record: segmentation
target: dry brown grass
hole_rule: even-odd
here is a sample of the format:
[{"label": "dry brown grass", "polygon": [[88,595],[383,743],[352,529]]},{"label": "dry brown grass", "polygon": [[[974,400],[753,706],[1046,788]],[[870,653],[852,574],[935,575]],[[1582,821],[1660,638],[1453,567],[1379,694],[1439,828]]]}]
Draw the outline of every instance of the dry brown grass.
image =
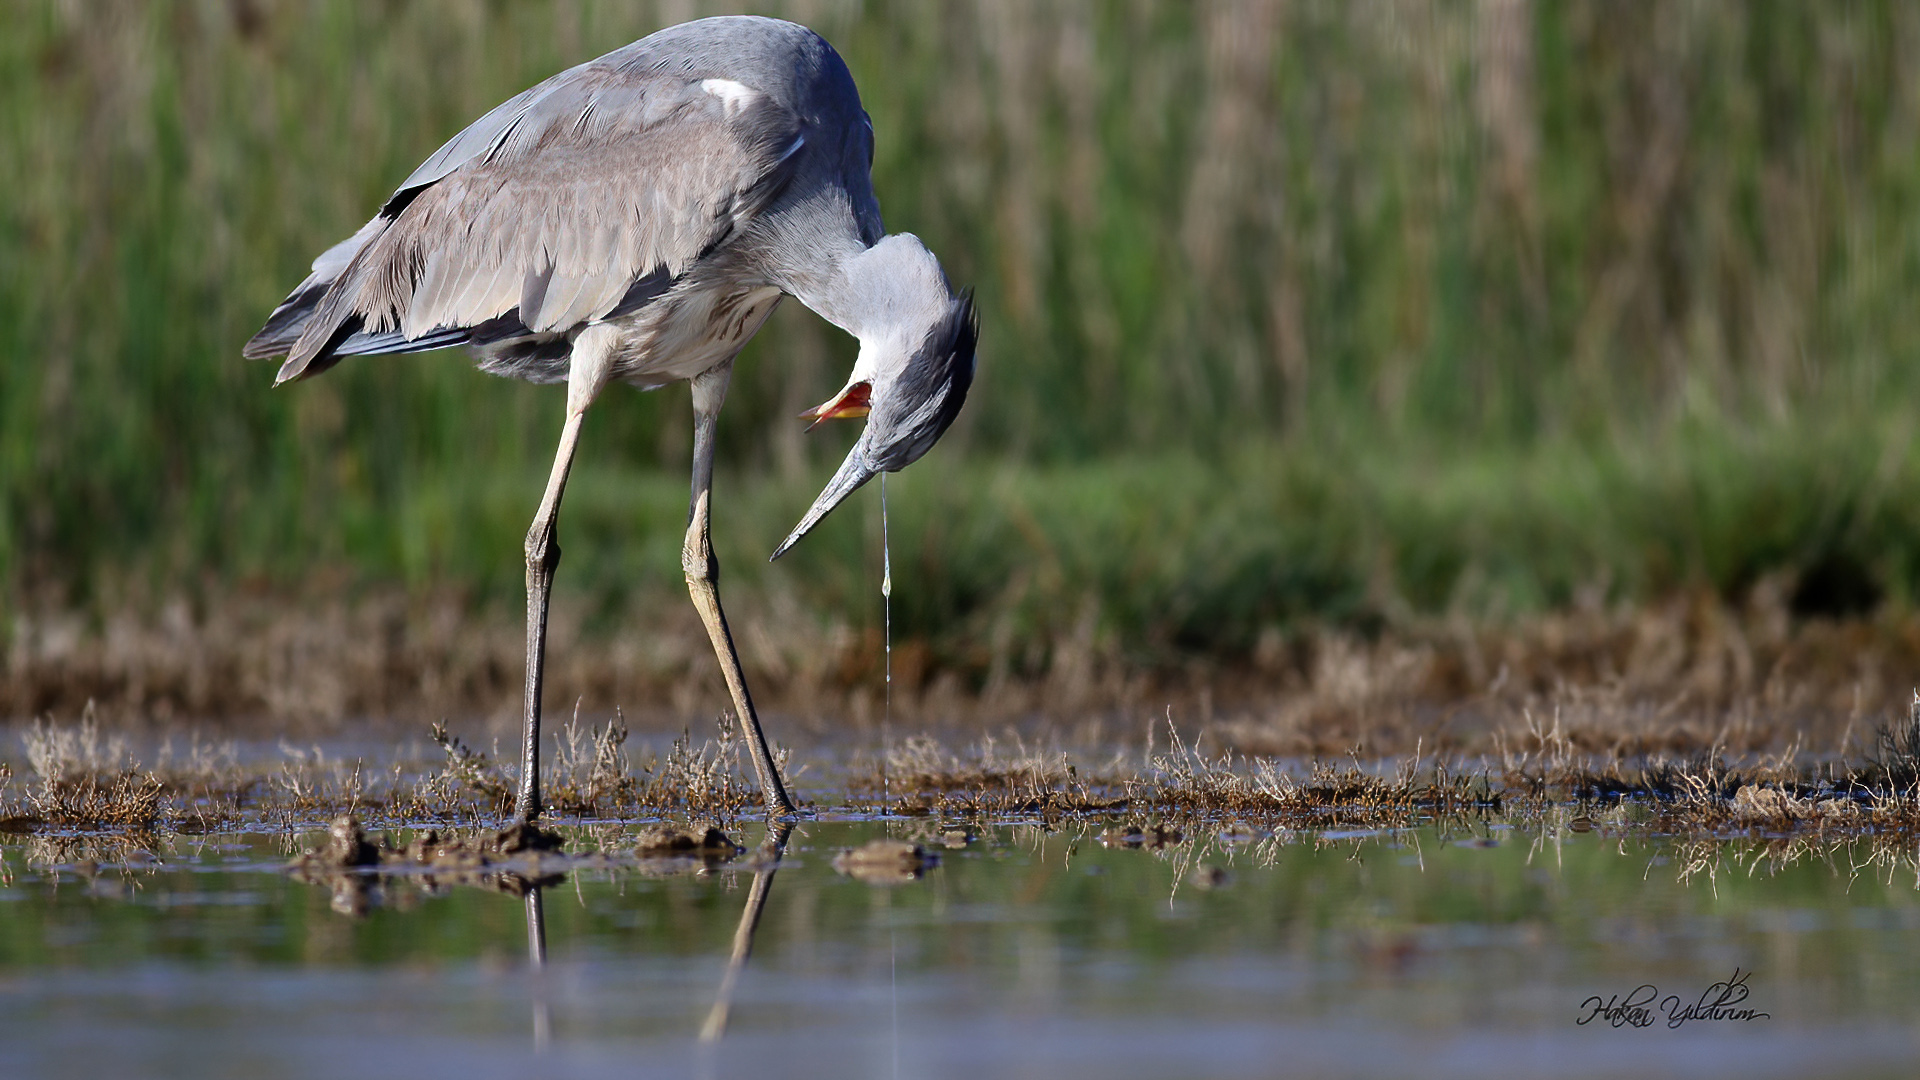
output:
[{"label": "dry brown grass", "polygon": [[[1058,641],[1055,662],[1034,678],[927,669],[924,643],[898,642],[892,714],[898,724],[991,730],[1017,716],[1071,717],[1074,742],[1138,734],[1168,707],[1243,753],[1279,757],[1368,757],[1427,752],[1495,753],[1497,739],[1523,733],[1528,715],[1549,718],[1580,750],[1626,753],[1775,752],[1795,740],[1840,754],[1859,753],[1876,717],[1898,716],[1909,688],[1920,683],[1920,624],[1894,614],[1845,620],[1793,619],[1780,586],[1763,581],[1737,606],[1698,592],[1646,607],[1585,606],[1498,624],[1406,616],[1372,637],[1334,629],[1272,630],[1240,661],[1145,670],[1108,642]],[[307,603],[231,595],[106,620],[22,618],[0,663],[0,716],[74,715],[90,701],[111,725],[164,729],[186,720],[323,732],[353,717],[475,716],[494,728],[517,718],[525,637],[516,612],[474,610],[455,596]],[[723,701],[704,635],[678,601],[659,605],[643,626],[590,635],[567,604],[552,626],[549,679],[552,695],[653,730],[678,728]],[[880,726],[879,639],[754,612],[748,597],[740,617],[749,677],[763,706],[800,735]]]},{"label": "dry brown grass", "polygon": [[24,737],[27,758],[38,780],[29,786],[19,807],[0,812],[11,830],[22,831],[33,827],[143,830],[152,828],[160,817],[163,785],[152,773],[141,770],[118,738],[103,741],[97,719],[89,709],[77,725],[68,728],[36,721]]},{"label": "dry brown grass", "polygon": [[1898,716],[1920,670],[1920,638],[1908,621],[1895,617],[1832,620],[1791,618],[1779,588],[1756,586],[1742,606],[1694,593],[1652,607],[1586,607],[1495,626],[1456,620],[1412,620],[1371,639],[1336,633],[1272,640],[1255,656],[1254,671],[1221,675],[1211,710],[1220,735],[1245,753],[1279,756],[1402,755],[1424,748],[1472,754],[1495,752],[1537,724],[1555,727],[1575,750],[1612,754],[1689,753],[1718,747],[1733,753],[1777,752],[1797,740],[1838,754],[1858,753],[1876,717]]},{"label": "dry brown grass", "polygon": [[[1275,827],[1392,826],[1483,815],[1535,817],[1575,806],[1584,820],[1698,836],[1920,831],[1920,697],[1891,722],[1865,711],[1861,689],[1843,714],[1799,682],[1800,673],[1832,670],[1813,661],[1858,630],[1834,625],[1800,632],[1667,610],[1638,616],[1549,619],[1504,639],[1462,630],[1450,645],[1326,638],[1301,668],[1319,673],[1303,693],[1280,697],[1280,713],[1327,728],[1291,754],[1257,753],[1282,722],[1243,713],[1186,719],[1169,709],[1147,726],[1137,752],[1098,736],[1037,746],[1015,732],[978,738],[962,750],[926,732],[909,735],[879,760],[848,770],[820,808],[971,820],[1119,818],[1131,824],[1248,821]],[[90,708],[74,726],[36,721],[23,737],[32,780],[0,770],[0,818],[9,829],[158,829],[203,833],[255,821],[296,829],[348,812],[385,824],[476,826],[505,819],[518,781],[515,768],[437,724],[432,735],[445,757],[437,766],[400,763],[383,770],[284,742],[280,761],[243,767],[232,747],[194,739],[183,756],[167,747],[152,769],[143,766]],[[542,785],[558,820],[704,819],[724,824],[754,812],[758,799],[730,722],[722,717],[709,740],[683,733],[664,754],[633,761],[625,717],[588,725],[576,714],[561,730]],[[1421,697],[1477,647],[1483,667],[1494,643],[1506,658],[1484,688],[1442,707]],[[1552,667],[1607,676],[1589,683],[1538,681]],[[1640,809],[1624,817],[1607,815],[1624,802]]]},{"label": "dry brown grass", "polygon": [[[439,723],[430,734],[445,756],[438,767],[401,763],[375,773],[363,761],[331,754],[322,745],[302,746],[282,741],[279,760],[242,765],[231,743],[214,747],[195,739],[184,759],[176,758],[168,741],[157,765],[149,770],[134,759],[123,736],[104,736],[91,710],[74,726],[36,720],[22,738],[37,781],[16,784],[10,767],[0,764],[0,829],[27,833],[50,828],[103,829],[163,829],[194,834],[264,824],[293,832],[346,813],[390,825],[478,826],[508,817],[518,783],[518,769],[472,747]],[[697,740],[685,732],[662,754],[632,762],[626,748],[628,729],[618,718],[595,730],[575,719],[566,723],[541,780],[548,814],[564,819],[692,817],[726,823],[759,805],[757,789],[748,781],[733,723],[721,717],[713,739]],[[784,768],[788,752],[775,753]]]}]

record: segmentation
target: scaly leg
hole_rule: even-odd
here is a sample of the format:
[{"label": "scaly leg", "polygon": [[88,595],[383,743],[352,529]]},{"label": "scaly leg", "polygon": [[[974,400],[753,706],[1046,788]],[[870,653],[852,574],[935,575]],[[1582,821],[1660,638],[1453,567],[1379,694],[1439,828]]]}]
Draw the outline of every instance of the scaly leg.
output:
[{"label": "scaly leg", "polygon": [[718,595],[719,568],[710,543],[710,505],[715,425],[731,376],[731,361],[696,377],[691,381],[694,410],[694,444],[690,519],[683,549],[683,568],[692,598],[705,624],[731,694],[743,733],[750,749],[770,820],[797,813],[784,787],[753,706],[735,646]]},{"label": "scaly leg", "polygon": [[527,598],[528,602],[524,713],[523,771],[514,815],[519,821],[532,822],[541,811],[539,787],[540,726],[550,586],[562,552],[557,541],[557,517],[585,412],[606,383],[611,366],[615,331],[600,324],[590,328],[575,339],[571,364],[566,421],[542,502],[525,540]]}]

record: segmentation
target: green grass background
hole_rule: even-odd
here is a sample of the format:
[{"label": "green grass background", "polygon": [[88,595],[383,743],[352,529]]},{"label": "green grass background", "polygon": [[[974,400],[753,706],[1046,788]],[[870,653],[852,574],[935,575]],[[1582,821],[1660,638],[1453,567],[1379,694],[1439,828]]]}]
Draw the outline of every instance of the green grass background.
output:
[{"label": "green grass background", "polygon": [[[1782,575],[1802,614],[1911,610],[1920,580],[1920,468],[1912,438],[1920,387],[1920,8],[1890,0],[1849,3],[824,3],[767,4],[825,33],[852,67],[879,136],[874,178],[891,229],[917,232],[980,297],[981,371],[964,416],[934,454],[891,481],[897,629],[962,666],[997,636],[1034,668],[1084,622],[1143,663],[1244,653],[1267,630],[1456,613],[1494,619],[1565,605],[1582,593],[1630,603],[1702,587],[1736,600],[1762,577]],[[476,374],[458,354],[357,359],[312,382],[271,390],[272,366],[241,361],[238,348],[319,251],[356,229],[418,161],[475,116],[530,83],[707,7],[666,2],[9,2],[0,39],[0,607],[101,609],[241,586],[299,593],[318,574],[367,588],[464,589],[476,605],[519,604],[520,546],[560,427],[562,395]],[[778,566],[763,564],[854,436],[850,426],[804,436],[792,415],[838,389],[854,344],[791,303],[747,350],[723,420],[716,539],[734,591],[771,583],[861,626],[879,620],[877,495],[865,493]],[[609,395],[593,412],[563,520],[563,585],[615,615],[678,585],[689,426],[685,388]]]}]

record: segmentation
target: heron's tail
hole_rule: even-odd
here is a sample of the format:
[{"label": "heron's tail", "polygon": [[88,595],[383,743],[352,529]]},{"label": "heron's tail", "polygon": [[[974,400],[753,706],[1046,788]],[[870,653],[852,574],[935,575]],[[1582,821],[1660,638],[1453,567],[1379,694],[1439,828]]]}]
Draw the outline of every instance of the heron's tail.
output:
[{"label": "heron's tail", "polygon": [[326,281],[312,284],[305,282],[275,308],[263,328],[246,343],[242,350],[243,357],[252,360],[273,358],[287,354],[303,332],[315,308],[333,282]]},{"label": "heron's tail", "polygon": [[[291,357],[278,374],[277,383],[322,373],[347,355],[388,352],[415,352],[465,343],[472,336],[468,330],[441,330],[410,340],[397,330],[374,333],[362,331],[362,322],[342,295],[329,304],[338,284],[353,289],[350,273],[357,256],[391,224],[388,218],[377,216],[353,236],[331,248],[314,261],[311,275],[274,309],[265,325],[243,346],[242,355],[248,359],[265,359],[287,355]],[[300,347],[316,317],[329,323],[326,335]]]}]

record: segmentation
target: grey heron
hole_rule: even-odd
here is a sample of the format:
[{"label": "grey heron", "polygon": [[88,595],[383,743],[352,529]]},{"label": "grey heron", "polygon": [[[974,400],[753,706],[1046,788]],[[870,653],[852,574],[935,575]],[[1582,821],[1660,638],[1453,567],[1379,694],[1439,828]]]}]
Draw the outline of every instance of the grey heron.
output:
[{"label": "grey heron", "polygon": [[722,17],[676,25],[554,76],[496,107],[425,159],[362,229],[326,251],[243,350],[247,358],[286,356],[275,385],[320,374],[347,356],[467,346],[485,372],[567,387],[566,416],[551,473],[524,545],[528,602],[522,773],[515,814],[526,822],[538,817],[541,701],[549,593],[559,558],[557,516],[586,410],[616,379],[647,389],[687,379],[695,415],[691,504],[683,551],[684,576],[721,666],[771,817],[795,812],[758,720],[722,607],[709,529],[715,427],[737,353],[787,295],[858,339],[858,355],[844,389],[808,414],[817,420],[865,416],[867,425],[836,472],[773,557],[777,559],[868,478],[915,462],[953,422],[973,379],[977,324],[970,293],[954,291],[935,256],[912,234],[886,235],[870,179],[874,132],[847,67],[828,43],[805,27],[764,17]]}]

